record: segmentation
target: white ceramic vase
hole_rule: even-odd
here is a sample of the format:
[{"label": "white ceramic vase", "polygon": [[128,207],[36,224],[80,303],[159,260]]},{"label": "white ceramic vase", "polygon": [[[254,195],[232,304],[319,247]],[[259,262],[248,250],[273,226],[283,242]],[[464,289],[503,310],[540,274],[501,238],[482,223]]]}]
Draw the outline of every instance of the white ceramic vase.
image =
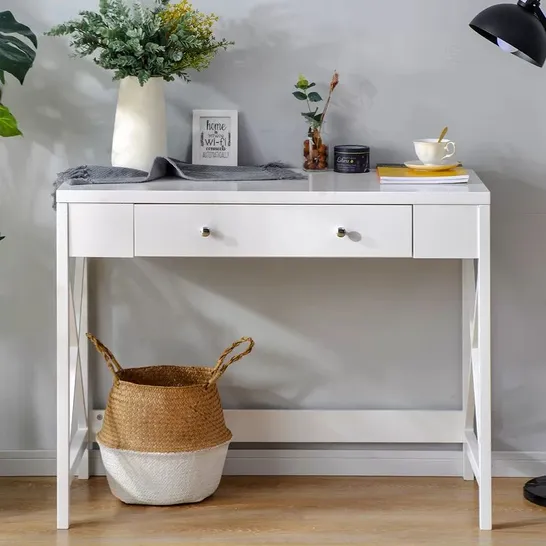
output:
[{"label": "white ceramic vase", "polygon": [[142,170],[148,172],[156,156],[167,156],[166,118],[164,88],[164,80],[160,78],[152,78],[142,86],[136,77],[127,77],[120,81],[119,93],[115,121],[112,149],[112,166],[128,167]]}]

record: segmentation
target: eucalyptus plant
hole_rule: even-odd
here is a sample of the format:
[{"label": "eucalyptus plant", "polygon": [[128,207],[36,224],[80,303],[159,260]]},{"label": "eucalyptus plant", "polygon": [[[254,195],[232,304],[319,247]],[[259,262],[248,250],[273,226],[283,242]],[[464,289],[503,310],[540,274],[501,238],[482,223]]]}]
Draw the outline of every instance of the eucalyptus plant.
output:
[{"label": "eucalyptus plant", "polygon": [[329,107],[332,95],[339,82],[339,75],[335,70],[329,86],[329,92],[326,104],[322,112],[319,112],[319,106],[312,107],[311,105],[319,103],[323,101],[322,96],[315,90],[309,91],[316,86],[316,83],[310,81],[301,73],[295,86],[296,90],[293,92],[293,96],[300,101],[304,101],[307,103],[308,111],[301,114],[310,126],[310,130],[321,130]]},{"label": "eucalyptus plant", "polygon": [[316,91],[308,91],[316,86],[316,82],[311,82],[303,75],[301,73],[295,86],[296,90],[293,92],[293,96],[300,101],[305,101],[309,110],[301,114],[312,128],[317,128],[320,126],[322,119],[322,113],[318,113],[319,107],[312,108],[311,103],[318,103],[323,100],[321,95]]},{"label": "eucalyptus plant", "polygon": [[35,34],[25,25],[18,22],[10,11],[2,11],[0,15],[0,136],[5,137],[17,136],[22,134],[12,113],[2,102],[2,87],[6,82],[5,73],[11,74],[23,85],[26,76],[33,64],[36,56],[36,51],[38,44]]},{"label": "eucalyptus plant", "polygon": [[189,0],[184,0],[172,5],[168,0],[155,0],[151,7],[137,3],[128,4],[126,0],[100,0],[98,12],[82,11],[79,18],[54,27],[46,34],[52,36],[70,35],[75,55],[81,57],[92,56],[95,63],[103,68],[114,71],[114,79],[118,80],[130,76],[137,77],[141,85],[153,77],[159,77],[171,82],[177,76],[189,81],[188,69],[201,70],[206,68],[219,50],[228,48],[233,43],[226,40],[216,40],[212,26],[219,18],[215,15],[202,13],[195,9]]}]

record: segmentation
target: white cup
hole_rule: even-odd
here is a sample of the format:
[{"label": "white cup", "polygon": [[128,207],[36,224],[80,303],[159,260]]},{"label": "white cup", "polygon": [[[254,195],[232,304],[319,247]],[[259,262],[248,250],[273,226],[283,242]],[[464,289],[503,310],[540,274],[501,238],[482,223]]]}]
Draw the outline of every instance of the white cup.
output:
[{"label": "white cup", "polygon": [[456,146],[454,142],[448,140],[444,140],[438,143],[438,139],[421,139],[414,142],[415,151],[420,161],[425,165],[441,165],[443,161],[454,156],[456,152]]}]

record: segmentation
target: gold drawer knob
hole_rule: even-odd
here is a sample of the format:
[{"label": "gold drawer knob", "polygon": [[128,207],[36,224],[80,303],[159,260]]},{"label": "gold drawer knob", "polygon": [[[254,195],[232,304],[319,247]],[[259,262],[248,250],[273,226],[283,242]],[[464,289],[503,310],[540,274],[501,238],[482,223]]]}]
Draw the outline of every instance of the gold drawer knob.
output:
[{"label": "gold drawer knob", "polygon": [[337,231],[337,235],[339,238],[343,238],[346,237],[347,233],[346,229],[342,227],[339,227]]},{"label": "gold drawer knob", "polygon": [[208,227],[204,227],[201,229],[201,233],[202,237],[206,238],[210,236],[211,235],[211,231]]}]

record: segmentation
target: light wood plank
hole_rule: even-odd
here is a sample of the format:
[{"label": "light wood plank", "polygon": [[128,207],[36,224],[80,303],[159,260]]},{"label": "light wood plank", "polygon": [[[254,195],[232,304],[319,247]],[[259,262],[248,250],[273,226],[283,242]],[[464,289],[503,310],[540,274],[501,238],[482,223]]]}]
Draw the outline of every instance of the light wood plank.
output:
[{"label": "light wood plank", "polygon": [[0,542],[7,544],[38,544],[42,546],[88,546],[101,543],[106,546],[165,546],[196,545],[233,546],[262,544],[319,545],[361,544],[387,546],[413,545],[430,546],[543,546],[546,533],[546,511],[524,501],[521,491],[522,479],[495,479],[495,530],[491,533],[477,531],[477,489],[474,483],[455,478],[362,478],[224,477],[217,494],[200,504],[170,507],[125,506],[111,496],[105,478],[92,478],[88,481],[75,480],[73,485],[72,527],[69,532],[55,532],[55,478],[0,478]]}]

